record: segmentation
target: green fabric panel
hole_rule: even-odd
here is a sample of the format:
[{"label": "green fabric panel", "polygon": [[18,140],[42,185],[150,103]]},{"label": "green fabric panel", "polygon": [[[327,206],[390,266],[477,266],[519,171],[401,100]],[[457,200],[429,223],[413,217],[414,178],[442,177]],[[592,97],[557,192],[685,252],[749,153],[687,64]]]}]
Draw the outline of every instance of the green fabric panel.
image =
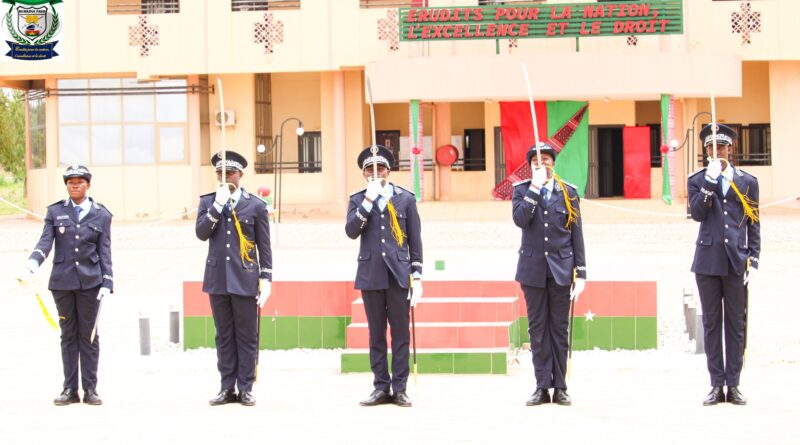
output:
[{"label": "green fabric panel", "polygon": [[[430,374],[435,373],[453,373],[453,353],[427,353],[425,354],[417,354],[418,372]],[[413,353],[411,357],[411,371],[413,374]]]},{"label": "green fabric panel", "polygon": [[[662,144],[667,144],[669,119],[669,111],[670,95],[662,94],[661,97],[661,111],[662,121],[661,125],[662,133]],[[662,199],[668,204],[672,204],[669,176],[669,166],[667,156],[662,156]]]},{"label": "green fabric panel", "polygon": [[302,316],[298,318],[298,344],[300,348],[317,349],[322,348],[322,317]]},{"label": "green fabric panel", "polygon": [[490,374],[492,371],[492,358],[490,353],[453,353],[454,373],[457,374]]},{"label": "green fabric panel", "polygon": [[590,321],[586,320],[586,327],[588,343],[587,345],[588,349],[592,349],[596,347],[605,350],[612,350],[612,317],[600,317],[596,316]]},{"label": "green fabric panel", "polygon": [[579,317],[575,316],[573,320],[573,328],[574,332],[572,335],[573,347],[573,351],[584,350],[589,349],[588,344],[588,337],[586,325],[585,317]]},{"label": "green fabric panel", "polygon": [[293,349],[299,347],[299,328],[298,317],[276,317],[276,349],[282,350],[285,349]]},{"label": "green fabric panel", "polygon": [[636,349],[636,347],[635,317],[612,317],[612,348],[617,349],[631,350]]},{"label": "green fabric panel", "polygon": [[[555,165],[555,171],[563,180],[572,184],[577,188],[579,195],[583,198],[588,178],[589,135],[588,126],[590,110],[587,109],[585,115],[569,140],[557,157]],[[556,133],[580,108],[584,106],[587,102],[565,101],[547,101],[548,137]]]},{"label": "green fabric panel", "polygon": [[214,320],[212,316],[204,317],[206,322],[205,325],[206,325],[205,332],[206,330],[205,341],[205,347],[212,348],[216,348],[216,340],[215,342],[216,330]]},{"label": "green fabric panel", "polygon": [[657,349],[658,344],[657,335],[657,317],[636,317],[636,349],[642,350],[647,349]]},{"label": "green fabric panel", "polygon": [[189,317],[184,317],[183,321],[184,325],[184,332],[183,337],[184,350],[200,348],[206,346],[205,340],[206,332],[206,321],[205,319],[210,317],[199,317],[191,316]]},{"label": "green fabric panel", "polygon": [[346,327],[350,322],[350,317],[321,317],[322,331],[322,348],[327,349],[346,348]]},{"label": "green fabric panel", "polygon": [[504,351],[499,353],[491,353],[492,370],[492,374],[507,374],[507,355]]},{"label": "green fabric panel", "polygon": [[341,354],[341,373],[360,372],[369,372],[370,370],[369,355],[360,353],[356,354],[346,353]]},{"label": "green fabric panel", "polygon": [[262,316],[260,320],[260,334],[259,349],[276,350],[276,326],[277,328],[276,318],[272,316]]}]

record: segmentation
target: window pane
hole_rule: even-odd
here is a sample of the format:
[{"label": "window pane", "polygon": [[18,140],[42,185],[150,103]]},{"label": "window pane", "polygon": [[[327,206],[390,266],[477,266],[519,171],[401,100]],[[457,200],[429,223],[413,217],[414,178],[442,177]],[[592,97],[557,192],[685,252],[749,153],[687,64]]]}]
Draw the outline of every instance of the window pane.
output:
[{"label": "window pane", "polygon": [[157,117],[157,122],[187,122],[187,105],[186,94],[162,94],[157,96],[156,95]]},{"label": "window pane", "polygon": [[91,96],[91,114],[93,122],[121,122],[121,96],[117,95],[112,96]]},{"label": "window pane", "polygon": [[59,123],[83,123],[88,122],[89,116],[88,97],[84,96],[59,96],[58,101]]},{"label": "window pane", "polygon": [[89,165],[89,127],[85,125],[80,126],[61,126],[59,133],[59,161],[61,165],[73,165],[78,164]]},{"label": "window pane", "polygon": [[154,122],[154,98],[150,95],[132,95],[132,96],[123,96],[124,118],[124,122]]},{"label": "window pane", "polygon": [[154,125],[126,125],[124,128],[124,149],[125,155],[124,159],[126,164],[151,164],[155,162],[155,130]]},{"label": "window pane", "polygon": [[92,127],[92,163],[95,165],[118,165],[122,163],[122,127],[119,125],[96,125]]},{"label": "window pane", "polygon": [[159,131],[160,162],[175,162],[184,160],[185,147],[184,138],[184,131],[183,127],[162,127]]}]

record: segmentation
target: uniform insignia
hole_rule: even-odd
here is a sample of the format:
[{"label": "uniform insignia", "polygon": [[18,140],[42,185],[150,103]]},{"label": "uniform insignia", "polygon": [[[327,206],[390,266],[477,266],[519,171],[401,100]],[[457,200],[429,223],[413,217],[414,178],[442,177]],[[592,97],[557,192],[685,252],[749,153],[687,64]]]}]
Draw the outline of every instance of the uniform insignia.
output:
[{"label": "uniform insignia", "polygon": [[69,219],[69,216],[67,215],[59,215],[55,218],[58,220],[67,219]]},{"label": "uniform insignia", "polygon": [[64,235],[66,228],[64,226],[60,226],[58,229],[60,234]]}]

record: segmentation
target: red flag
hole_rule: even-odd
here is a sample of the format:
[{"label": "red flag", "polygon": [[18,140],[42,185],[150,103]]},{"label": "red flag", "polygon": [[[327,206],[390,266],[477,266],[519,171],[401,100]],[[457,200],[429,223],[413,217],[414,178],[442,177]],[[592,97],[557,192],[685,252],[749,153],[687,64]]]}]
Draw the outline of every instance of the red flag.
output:
[{"label": "red flag", "polygon": [[627,126],[623,128],[623,152],[624,174],[624,198],[644,198],[649,199],[651,195],[650,133],[650,127],[646,126],[636,127],[631,127]]},{"label": "red flag", "polygon": [[[510,175],[521,165],[525,163],[525,155],[527,151],[534,143],[534,133],[529,102],[500,102],[501,120],[501,126],[505,159],[506,174]],[[541,141],[547,140],[547,107],[546,102],[534,102],[537,116],[539,135]]]}]

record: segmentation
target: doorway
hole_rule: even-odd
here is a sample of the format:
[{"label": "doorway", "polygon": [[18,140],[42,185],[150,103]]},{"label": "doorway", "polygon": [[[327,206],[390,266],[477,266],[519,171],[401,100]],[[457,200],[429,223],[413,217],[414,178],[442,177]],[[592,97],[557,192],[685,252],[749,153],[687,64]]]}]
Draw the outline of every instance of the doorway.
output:
[{"label": "doorway", "polygon": [[586,196],[592,198],[620,197],[624,195],[623,133],[623,126],[590,126],[590,161],[589,184]]}]

